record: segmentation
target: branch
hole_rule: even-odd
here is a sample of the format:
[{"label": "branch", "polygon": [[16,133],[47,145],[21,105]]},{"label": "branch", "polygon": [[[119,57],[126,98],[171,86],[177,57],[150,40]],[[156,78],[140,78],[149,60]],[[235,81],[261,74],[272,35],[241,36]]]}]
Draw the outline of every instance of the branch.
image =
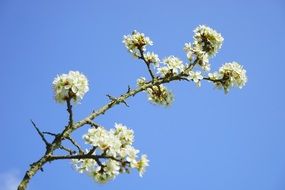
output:
[{"label": "branch", "polygon": [[[142,86],[132,90],[129,90],[125,93],[118,97],[111,100],[105,105],[100,108],[96,111],[94,111],[88,116],[80,121],[73,123],[73,118],[72,107],[69,100],[67,100],[67,110],[69,113],[69,123],[60,134],[58,134],[48,148],[44,155],[38,161],[31,164],[29,170],[27,171],[18,188],[18,190],[25,190],[31,178],[42,168],[44,164],[53,160],[60,159],[60,157],[56,158],[51,159],[51,156],[56,149],[60,148],[61,142],[68,137],[72,132],[81,127],[87,124],[90,124],[92,120],[99,116],[103,114],[114,106],[124,102],[128,98],[137,94],[153,86],[154,85],[158,85],[171,82],[171,81],[175,81],[184,80],[184,77],[188,75],[184,72],[177,75],[166,78],[154,78]],[[61,157],[63,159],[68,159],[69,157],[65,158]],[[96,123],[95,127],[99,127]]]},{"label": "branch", "polygon": [[61,149],[67,152],[71,155],[75,154],[76,152],[76,151],[69,149],[61,145],[60,148]]},{"label": "branch", "polygon": [[32,125],[33,125],[37,132],[40,136],[41,138],[44,142],[46,146],[47,149],[50,145],[50,143],[45,139],[44,135],[39,129],[33,121],[32,119],[31,121]]},{"label": "branch", "polygon": [[85,122],[87,123],[85,124],[88,124],[92,127],[96,127],[94,128],[102,127],[98,124],[97,124],[90,120],[89,120]]},{"label": "branch", "polygon": [[141,56],[138,57],[138,58],[143,60],[145,63],[147,67],[149,73],[152,79],[152,81],[155,77],[150,67],[150,63],[147,61],[146,60],[144,56],[142,48],[140,48],[142,47],[138,48],[141,55]]},{"label": "branch", "polygon": [[78,149],[79,153],[83,153],[84,152],[78,143],[73,139],[69,136],[65,138],[68,140]]},{"label": "branch", "polygon": [[67,110],[69,114],[69,124],[67,125],[72,126],[73,124],[73,114],[72,110],[71,99],[70,98],[66,100],[67,106]]},{"label": "branch", "polygon": [[87,153],[88,154],[76,155],[66,155],[62,156],[58,155],[60,156],[55,155],[50,157],[49,160],[50,161],[58,160],[71,159],[79,159],[77,160],[84,159],[93,159],[97,161],[97,160],[102,159],[110,159],[120,162],[122,162],[122,160],[120,160],[111,156],[99,155],[94,155]]},{"label": "branch", "polygon": [[53,133],[44,131],[44,132],[41,133],[45,134],[56,137],[58,134]]},{"label": "branch", "polygon": [[[106,96],[112,101],[116,101],[116,98],[108,94]],[[127,106],[125,107],[129,107],[129,106],[124,99],[122,102],[123,103]]]}]

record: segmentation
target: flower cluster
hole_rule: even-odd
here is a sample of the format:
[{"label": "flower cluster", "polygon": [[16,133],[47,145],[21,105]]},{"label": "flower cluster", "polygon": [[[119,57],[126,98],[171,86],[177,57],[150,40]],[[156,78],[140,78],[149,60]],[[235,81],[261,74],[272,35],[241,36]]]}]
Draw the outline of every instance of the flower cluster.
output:
[{"label": "flower cluster", "polygon": [[173,95],[165,86],[161,84],[162,85],[151,86],[153,87],[147,88],[146,92],[147,92],[149,96],[148,100],[149,99],[152,103],[160,105],[169,106],[173,101]]},{"label": "flower cluster", "polygon": [[134,168],[139,171],[140,177],[144,173],[149,161],[146,155],[142,155],[138,161],[137,156],[139,150],[135,149],[132,145],[134,141],[134,134],[133,130],[129,129],[125,126],[121,124],[116,123],[114,129],[109,130],[109,131],[101,127],[89,129],[87,134],[84,135],[83,138],[87,144],[91,145],[92,147],[96,147],[96,151],[92,152],[91,155],[95,155],[94,159],[85,159],[73,160],[76,169],[81,173],[85,173],[94,178],[97,182],[101,183],[105,183],[115,178],[118,174],[126,172],[128,173],[130,168]]},{"label": "flower cluster", "polygon": [[170,56],[166,58],[163,61],[164,66],[157,68],[159,74],[163,77],[165,77],[179,74],[180,73],[184,70],[185,66],[182,61],[178,58],[174,56]]},{"label": "flower cluster", "polygon": [[144,59],[145,57],[146,62],[151,63],[152,63],[156,66],[159,66],[160,60],[157,54],[156,54],[152,52],[146,52],[148,53],[144,54]]},{"label": "flower cluster", "polygon": [[213,29],[204,25],[199,25],[194,31],[194,41],[193,46],[198,49],[206,53],[210,57],[215,55],[221,47],[222,45],[223,40],[224,40],[220,33],[217,32]]},{"label": "flower cluster", "polygon": [[191,46],[191,44],[189,43],[185,43],[184,47],[184,51],[186,52],[188,60],[190,61],[195,60],[197,64],[201,66],[201,68],[205,71],[210,71],[209,57],[208,54],[195,47]]},{"label": "flower cluster", "polygon": [[[200,66],[204,74],[210,71],[210,66],[209,59],[216,55],[216,54],[222,46],[224,40],[220,33],[211,28],[204,25],[200,25],[194,29],[193,43],[185,43],[184,47],[189,63],[183,63],[183,61],[172,55],[165,58],[160,65],[160,60],[157,54],[150,52],[144,53],[146,45],[152,45],[152,41],[142,33],[135,31],[130,35],[125,36],[123,41],[128,50],[137,57],[142,59],[147,65],[153,80],[160,79],[165,79],[166,82],[173,77],[177,80],[184,80],[193,81],[199,88],[203,79],[212,81],[217,88],[223,88],[227,93],[231,87],[236,86],[241,88],[247,82],[246,72],[242,67],[236,63],[229,63],[220,68],[219,72],[209,73],[209,78],[203,77],[202,72],[193,67],[197,65]],[[173,100],[173,94],[162,84],[158,85],[154,85],[145,89],[148,95],[148,99],[155,104],[164,105],[170,105]],[[142,88],[146,83],[146,79],[144,77],[137,79],[137,85]],[[154,75],[149,65],[152,62],[154,66]]]},{"label": "flower cluster", "polygon": [[221,47],[222,45],[223,40],[224,40],[220,33],[217,32],[213,29],[209,27],[203,25],[199,25],[194,31],[194,40],[193,44],[189,43],[185,43],[184,47],[184,51],[186,52],[188,60],[193,61],[191,60],[195,60],[197,64],[201,66],[203,70],[208,71],[210,70],[209,58],[215,55]]},{"label": "flower cluster", "polygon": [[88,82],[87,78],[84,75],[77,71],[71,71],[67,74],[58,75],[54,80],[53,83],[53,87],[55,96],[54,96],[56,101],[60,103],[61,103],[67,100],[72,100],[75,102],[77,102],[82,99],[85,93],[89,91]]},{"label": "flower cluster", "polygon": [[246,84],[247,80],[246,71],[241,65],[236,62],[231,62],[233,63],[225,63],[219,70],[219,72],[211,73],[209,73],[209,77],[214,83],[218,88],[222,88],[224,89],[226,93],[233,87],[236,86],[240,88],[241,88]]},{"label": "flower cluster", "polygon": [[[147,92],[149,101],[155,104],[161,105],[168,106],[173,102],[173,95],[165,86],[161,84],[162,85],[155,85],[146,89],[146,94]],[[138,87],[141,87],[146,84],[146,80],[145,77],[139,77],[141,78],[137,79],[137,83]]]},{"label": "flower cluster", "polygon": [[131,53],[136,57],[140,57],[142,56],[142,52],[140,51],[145,51],[147,45],[153,45],[153,43],[150,39],[150,38],[145,36],[144,33],[137,32],[136,30],[134,31],[133,31],[131,35],[124,35],[123,40],[123,42],[130,53]]}]

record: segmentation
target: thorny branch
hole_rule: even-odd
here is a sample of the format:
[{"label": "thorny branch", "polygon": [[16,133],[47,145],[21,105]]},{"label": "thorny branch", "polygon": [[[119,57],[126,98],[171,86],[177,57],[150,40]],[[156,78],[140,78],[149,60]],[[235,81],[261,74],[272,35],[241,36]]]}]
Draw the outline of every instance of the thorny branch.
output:
[{"label": "thorny branch", "polygon": [[33,125],[37,132],[40,136],[41,138],[44,142],[46,146],[46,149],[49,145],[50,147],[50,144],[46,139],[43,133],[43,131],[42,133],[33,121],[32,119],[31,121],[32,125]]},{"label": "thorny branch", "polygon": [[80,146],[74,139],[69,136],[65,138],[68,140],[78,149],[79,153],[83,153],[84,152],[82,148]]},{"label": "thorny branch", "polygon": [[[25,190],[30,180],[47,162],[51,162],[55,160],[64,159],[77,159],[92,158],[97,159],[97,163],[102,165],[99,160],[101,158],[108,158],[115,159],[110,157],[104,156],[95,156],[91,154],[80,154],[76,155],[54,156],[53,154],[56,149],[62,148],[62,141],[66,139],[70,141],[70,134],[77,129],[85,125],[90,125],[96,128],[100,126],[93,122],[94,119],[109,110],[116,105],[123,103],[126,104],[125,100],[130,97],[135,95],[155,85],[158,86],[158,85],[175,81],[185,80],[185,77],[187,77],[187,72],[193,69],[196,64],[196,60],[191,64],[189,64],[188,68],[183,72],[177,75],[173,75],[168,77],[163,78],[155,77],[150,68],[149,63],[145,59],[141,51],[141,55],[140,59],[144,60],[147,66],[152,79],[143,85],[132,90],[129,87],[127,92],[117,97],[109,97],[110,101],[108,103],[97,110],[93,111],[90,115],[83,119],[75,123],[74,123],[73,119],[73,115],[71,101],[69,98],[67,101],[67,110],[69,114],[69,119],[68,124],[61,133],[57,134],[46,132],[42,133],[34,124],[34,126],[41,137],[47,146],[48,143],[45,139],[43,134],[47,134],[51,135],[55,137],[53,141],[49,145],[44,155],[37,161],[31,164],[20,184],[17,190]],[[79,146],[71,140],[76,147],[80,150],[82,149]],[[204,80],[212,80],[208,78]]]}]

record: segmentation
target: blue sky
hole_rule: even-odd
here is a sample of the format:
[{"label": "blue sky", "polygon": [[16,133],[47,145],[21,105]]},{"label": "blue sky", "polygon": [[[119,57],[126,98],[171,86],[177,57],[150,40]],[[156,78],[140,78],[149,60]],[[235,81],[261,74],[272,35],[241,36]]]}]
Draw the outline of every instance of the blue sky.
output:
[{"label": "blue sky", "polygon": [[[106,185],[95,184],[89,177],[75,173],[68,161],[60,161],[48,164],[32,180],[29,186],[30,190],[69,189],[91,189],[114,190],[132,189],[141,190],[150,189],[241,190],[285,190],[285,106],[284,63],[285,3],[281,0],[245,1],[218,0],[196,1],[179,0],[173,1],[133,1],[129,0],[115,1],[27,0],[0,0],[0,78],[2,87],[0,112],[1,124],[0,189],[12,190],[15,182],[23,176],[30,163],[37,160],[44,153],[44,146],[31,125],[30,119],[34,120],[43,131],[58,132],[62,130],[67,121],[65,106],[54,103],[51,85],[55,75],[78,69],[88,77],[90,84],[90,90],[81,103],[74,108],[76,120],[82,119],[94,109],[99,108],[107,102],[106,94],[119,95],[127,90],[127,86],[135,87],[135,81],[139,76],[148,76],[144,65],[130,56],[122,43],[122,36],[136,29],[151,37],[155,45],[149,49],[155,51],[161,58],[171,55],[187,60],[182,48],[185,42],[192,41],[193,29],[200,24],[208,25],[221,33],[225,39],[222,49],[211,61],[213,70],[218,69],[224,62],[238,61],[246,68],[249,79],[248,83],[243,90],[233,89],[227,96],[221,91],[213,89],[212,85],[206,82],[198,89],[192,83],[176,82],[169,85],[175,96],[175,102],[170,108],[164,108],[150,104],[143,93],[127,101],[130,107],[118,106],[95,121],[111,129],[115,122],[124,123],[135,131],[135,146],[150,157],[150,166],[142,179],[135,170],[129,175],[122,175]],[[82,135],[89,128],[85,127],[75,133],[74,137],[80,140]]]}]

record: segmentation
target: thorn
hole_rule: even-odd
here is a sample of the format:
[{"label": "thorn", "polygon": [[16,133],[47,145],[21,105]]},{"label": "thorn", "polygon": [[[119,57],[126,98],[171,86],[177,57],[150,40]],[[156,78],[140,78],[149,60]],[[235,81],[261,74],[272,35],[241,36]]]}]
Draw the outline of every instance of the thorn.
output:
[{"label": "thorn", "polygon": [[126,107],[130,107],[126,102],[124,99],[122,102]]},{"label": "thorn", "polygon": [[116,101],[118,100],[114,97],[108,94],[106,96],[112,101]]}]

